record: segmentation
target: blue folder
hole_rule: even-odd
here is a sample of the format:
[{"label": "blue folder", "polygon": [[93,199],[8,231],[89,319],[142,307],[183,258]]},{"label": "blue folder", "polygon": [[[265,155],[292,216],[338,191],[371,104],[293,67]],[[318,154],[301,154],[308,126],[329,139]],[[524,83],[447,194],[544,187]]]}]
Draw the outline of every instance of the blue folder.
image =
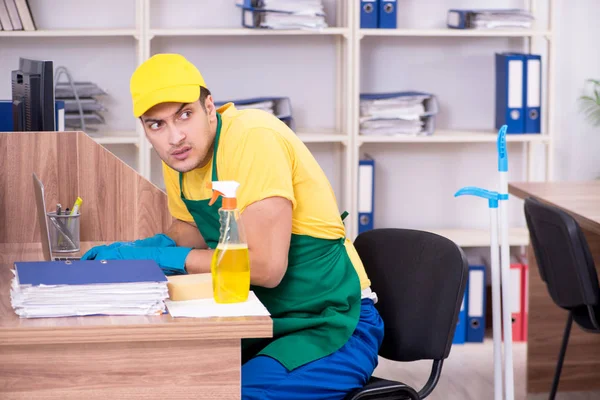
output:
[{"label": "blue folder", "polygon": [[76,260],[74,261],[49,261],[15,262],[15,269],[18,275],[19,284],[35,286],[44,285],[75,285],[108,284],[147,282],[168,282],[165,274],[154,260]]},{"label": "blue folder", "polygon": [[458,318],[453,339],[453,344],[463,344],[466,342],[467,322],[467,314],[466,307],[468,303],[468,282],[467,284],[467,288],[464,293]]},{"label": "blue folder", "polygon": [[368,157],[363,159],[359,160],[358,187],[358,232],[359,234],[366,231],[374,229],[374,204],[375,200],[374,196],[375,190],[375,162],[372,158]]},{"label": "blue folder", "polygon": [[[0,100],[0,132],[14,132],[14,126],[12,106],[12,100]],[[55,131],[65,131],[65,102],[62,100],[55,100]]]},{"label": "blue folder", "polygon": [[468,298],[467,314],[466,342],[483,342],[485,336],[486,292],[486,269],[484,265],[469,265],[468,291],[467,300]]},{"label": "blue folder", "polygon": [[525,114],[525,133],[532,134],[537,134],[541,133],[541,106],[542,98],[541,94],[542,80],[542,64],[541,55],[531,54],[524,54],[525,60],[524,68],[525,86],[524,100]]},{"label": "blue folder", "polygon": [[495,88],[495,129],[500,129],[503,125],[507,125],[507,134],[521,134],[525,133],[525,110],[524,106],[525,96],[525,83],[524,78],[525,58],[523,54],[517,53],[495,53],[495,73],[496,77]]},{"label": "blue folder", "polygon": [[397,0],[379,0],[379,16],[378,27],[382,29],[397,29]]},{"label": "blue folder", "polygon": [[379,0],[360,0],[360,29],[374,29],[378,28],[379,22]]}]

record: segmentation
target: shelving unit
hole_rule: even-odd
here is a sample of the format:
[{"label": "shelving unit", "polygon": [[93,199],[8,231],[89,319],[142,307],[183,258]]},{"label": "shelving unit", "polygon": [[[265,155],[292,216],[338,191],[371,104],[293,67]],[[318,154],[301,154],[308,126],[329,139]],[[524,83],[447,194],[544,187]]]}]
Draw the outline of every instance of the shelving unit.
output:
[{"label": "shelving unit", "polygon": [[[39,46],[85,45],[104,46],[103,65],[110,66],[112,45],[116,43],[130,64],[119,68],[117,105],[110,110],[119,124],[95,139],[98,143],[119,149],[114,154],[126,154],[138,172],[162,188],[159,162],[140,125],[131,115],[128,82],[134,68],[157,52],[181,52],[200,68],[216,98],[243,98],[250,92],[240,71],[249,68],[252,89],[266,87],[261,94],[290,95],[294,112],[301,120],[296,133],[318,157],[332,182],[341,209],[350,212],[346,224],[350,239],[357,235],[358,162],[364,153],[383,154],[376,166],[376,226],[402,226],[439,232],[465,247],[484,247],[489,245],[486,210],[471,212],[480,203],[453,199],[454,190],[474,182],[454,170],[456,163],[466,169],[472,154],[476,183],[488,184],[487,164],[494,165],[496,132],[491,121],[489,82],[493,77],[493,53],[520,42],[519,51],[535,52],[535,44],[544,43],[543,69],[542,134],[508,135],[509,155],[519,160],[524,172],[515,174],[518,179],[536,179],[536,168],[543,164],[543,179],[552,178],[554,131],[552,127],[555,52],[553,48],[552,0],[547,0],[548,24],[538,24],[534,29],[474,30],[453,30],[444,28],[446,5],[442,0],[435,11],[429,10],[435,5],[409,0],[408,10],[418,14],[415,7],[429,7],[426,11],[436,14],[436,22],[420,26],[409,26],[407,17],[400,21],[397,29],[360,29],[359,1],[326,0],[330,27],[318,31],[246,29],[239,26],[239,10],[231,4],[217,3],[207,11],[201,3],[185,0],[116,0],[85,5],[75,0],[66,0],[59,13],[71,6],[83,7],[93,14],[102,9],[103,18],[88,15],[89,29],[83,29],[71,20],[69,27],[38,24],[38,31],[0,31],[0,58],[3,44],[16,40],[23,44],[23,56],[48,58]],[[434,82],[423,90],[435,93],[438,82],[472,78],[466,73],[456,77],[459,60],[452,51],[465,52],[478,43],[484,50],[465,54],[465,66],[476,61],[487,72],[475,73],[476,85],[484,82],[488,90],[473,104],[486,112],[486,117],[469,118],[466,110],[454,113],[453,102],[461,103],[465,97],[448,89],[440,99],[443,105],[435,133],[430,136],[363,136],[359,134],[359,96],[362,91],[417,90]],[[304,70],[297,66],[288,82],[282,72],[275,74],[279,84],[261,81],[265,76],[257,65],[244,62],[249,53],[266,59],[262,67],[265,71],[293,67],[295,62],[304,64]],[[435,185],[423,184],[421,174],[402,173],[402,179],[389,178],[394,170],[406,171],[413,159],[426,163]],[[498,0],[491,8],[523,6],[538,15],[539,8],[536,0]],[[528,244],[527,230],[518,227],[511,230],[510,242],[514,247]],[[54,9],[42,0],[31,0],[34,17],[37,7],[50,14]],[[128,15],[117,22],[106,16],[117,5]],[[436,65],[444,56],[433,56],[436,46],[452,58],[448,66]],[[425,186],[432,187],[431,193],[423,192],[423,203],[413,196]],[[240,54],[239,64],[234,57],[222,60],[229,48]],[[239,82],[227,85],[233,73],[238,73]],[[311,104],[311,99],[324,97],[318,108]],[[449,171],[447,177],[434,175],[437,170]],[[333,88],[331,92],[321,92],[325,83]],[[61,54],[76,59],[66,47]],[[538,151],[542,147],[545,161],[539,161]],[[397,204],[409,204],[411,211],[405,211]],[[188,19],[164,16],[172,12]],[[131,45],[132,57],[122,49]],[[420,71],[420,62],[426,62],[425,72]],[[441,204],[447,207],[438,213],[434,212]],[[396,50],[401,61],[393,60]],[[423,216],[422,224],[414,215]],[[220,18],[205,15],[209,11]],[[307,68],[321,68],[314,73]],[[413,192],[412,199],[404,196]]]}]

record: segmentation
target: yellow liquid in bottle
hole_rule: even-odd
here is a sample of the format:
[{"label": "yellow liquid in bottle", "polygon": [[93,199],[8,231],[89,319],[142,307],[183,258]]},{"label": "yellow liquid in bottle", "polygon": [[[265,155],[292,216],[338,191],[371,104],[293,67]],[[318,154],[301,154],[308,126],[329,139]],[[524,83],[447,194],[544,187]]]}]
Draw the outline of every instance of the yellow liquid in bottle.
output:
[{"label": "yellow liquid in bottle", "polygon": [[211,264],[211,268],[213,287],[213,294],[214,298],[217,303],[233,303],[247,301],[250,287],[250,270],[248,249],[246,244],[231,244],[223,245],[219,244],[214,252]]}]

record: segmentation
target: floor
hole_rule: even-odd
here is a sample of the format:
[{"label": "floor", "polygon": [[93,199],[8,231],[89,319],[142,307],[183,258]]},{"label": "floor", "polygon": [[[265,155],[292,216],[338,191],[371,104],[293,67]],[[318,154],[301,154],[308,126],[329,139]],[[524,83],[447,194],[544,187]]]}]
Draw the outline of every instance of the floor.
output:
[{"label": "floor", "polygon": [[[487,339],[483,344],[466,344],[453,347],[449,357],[444,363],[441,377],[435,391],[426,399],[437,400],[449,400],[453,399],[472,400],[493,399],[494,395],[493,378],[493,343],[491,339]],[[401,364],[380,358],[380,363],[374,374],[376,376],[389,379],[396,379],[420,389],[428,379],[431,366],[431,362],[423,361]],[[515,400],[538,400],[547,399],[549,395],[545,394],[526,397],[525,392],[526,349],[526,343],[515,343],[513,347],[515,394]],[[600,393],[559,393],[555,400],[585,400],[600,399]],[[474,377],[466,380],[466,376]]]}]

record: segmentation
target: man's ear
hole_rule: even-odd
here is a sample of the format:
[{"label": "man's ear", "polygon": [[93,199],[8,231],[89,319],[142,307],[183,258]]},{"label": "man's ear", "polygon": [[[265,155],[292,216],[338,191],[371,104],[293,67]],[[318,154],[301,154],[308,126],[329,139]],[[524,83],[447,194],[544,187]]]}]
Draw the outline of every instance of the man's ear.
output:
[{"label": "man's ear", "polygon": [[214,101],[212,95],[208,95],[205,100],[205,102],[204,107],[208,115],[213,116],[213,115],[216,110],[216,106],[215,108]]}]

